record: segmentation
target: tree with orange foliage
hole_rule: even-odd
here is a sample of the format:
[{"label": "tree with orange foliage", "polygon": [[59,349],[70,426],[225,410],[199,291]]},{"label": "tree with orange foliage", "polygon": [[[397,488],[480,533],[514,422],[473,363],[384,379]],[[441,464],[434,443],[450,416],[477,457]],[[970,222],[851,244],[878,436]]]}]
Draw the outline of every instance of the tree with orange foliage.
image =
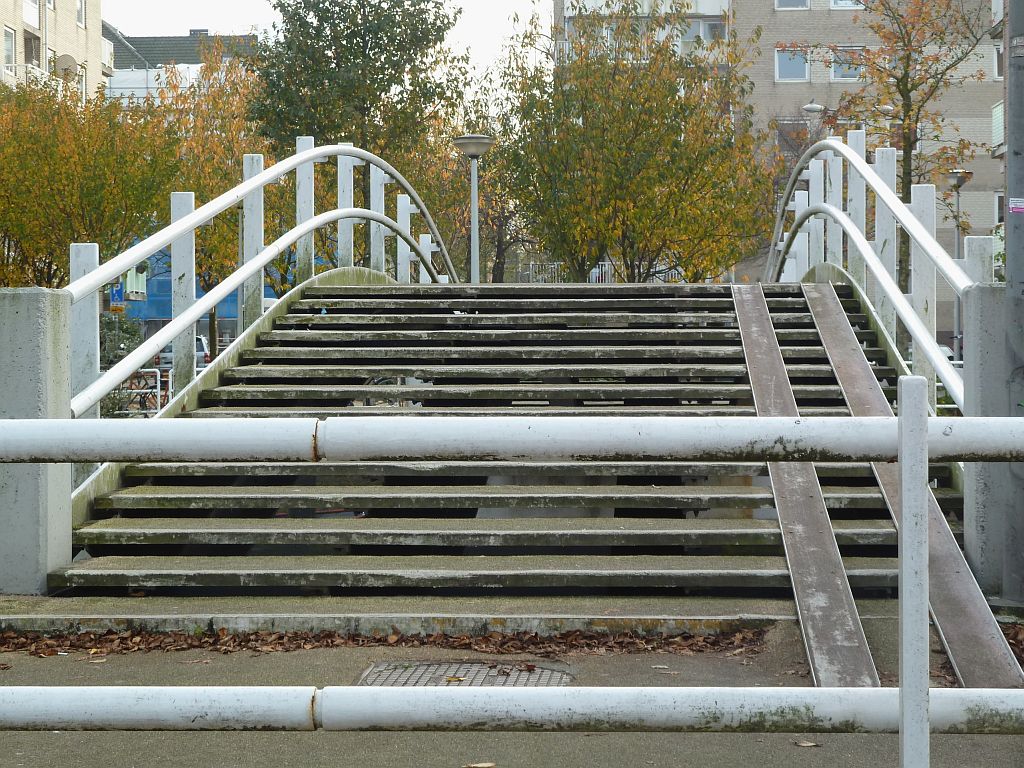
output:
[{"label": "tree with orange foliage", "polygon": [[[991,28],[991,5],[976,0],[862,0],[863,8],[853,18],[877,43],[864,49],[849,49],[831,45],[812,45],[830,66],[834,63],[861,70],[863,85],[844,94],[835,113],[828,119],[833,122],[844,119],[862,122],[874,147],[893,143],[899,151],[898,182],[901,199],[909,203],[913,183],[939,183],[945,173],[970,162],[979,146],[961,135],[958,127],[941,108],[942,97],[970,82],[984,79],[983,61],[978,57],[978,47]],[[901,290],[909,290],[909,244],[904,237],[900,249],[898,274]],[[893,107],[889,120],[882,119],[877,110],[879,104]],[[888,126],[890,119],[896,126],[895,136]]]},{"label": "tree with orange foliage", "polygon": [[168,129],[166,110],[151,99],[124,103],[99,93],[81,103],[75,83],[48,78],[13,88],[0,87],[0,286],[64,287],[69,281],[69,243],[98,242],[102,261],[119,254],[139,238],[153,232],[166,214],[171,181],[178,168],[174,137]]}]

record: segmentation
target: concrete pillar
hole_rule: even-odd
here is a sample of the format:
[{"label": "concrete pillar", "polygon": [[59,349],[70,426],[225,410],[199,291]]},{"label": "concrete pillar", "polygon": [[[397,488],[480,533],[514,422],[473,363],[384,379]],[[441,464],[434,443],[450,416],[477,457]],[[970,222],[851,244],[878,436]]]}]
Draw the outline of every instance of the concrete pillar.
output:
[{"label": "concrete pillar", "polygon": [[[70,323],[72,364],[71,377],[72,394],[77,395],[100,376],[100,293],[97,291],[81,300],[71,308],[71,325]],[[97,243],[72,244],[70,250],[70,277],[72,282],[96,270],[99,265],[99,249]],[[99,418],[101,408],[97,405],[83,413],[80,418]]]},{"label": "concrete pillar", "polygon": [[[264,189],[260,188],[249,194],[243,201],[243,262],[246,263],[254,259],[265,248],[264,207]],[[263,314],[264,271],[260,270],[258,274],[244,283],[242,291],[241,322],[241,330],[246,330]],[[243,178],[247,180],[263,172],[264,168],[264,156],[259,154],[248,154],[243,156]]]},{"label": "concrete pillar", "polygon": [[[194,230],[171,244],[171,256],[172,317],[176,318],[192,307],[196,301],[195,234]],[[172,344],[173,373],[172,390],[176,395],[189,386],[195,377],[196,362],[196,331],[193,323],[189,329],[177,337]],[[177,192],[171,194],[171,220],[175,222],[192,213],[195,207],[194,192]],[[215,329],[210,329],[211,336],[215,333]]]},{"label": "concrete pillar", "polygon": [[[71,376],[70,355],[71,295],[63,291],[32,288],[28,289],[0,289],[0,361],[0,419],[70,418]],[[45,592],[47,573],[71,562],[71,509],[72,465],[26,465],[4,464],[0,469],[0,594],[41,594]]]},{"label": "concrete pillar", "polygon": [[[1024,527],[1024,475],[1021,464],[988,462],[965,464],[964,491],[965,499],[964,542],[966,557],[985,595],[1020,602],[1024,597],[1024,550],[1021,546],[1021,537]],[[963,297],[965,342],[964,351],[965,416],[1021,416],[1020,398],[1014,395],[1014,379],[1021,379],[1011,371],[1006,343],[1005,284],[985,284],[968,287]]]},{"label": "concrete pillar", "polygon": [[[314,163],[309,162],[296,169],[296,224],[301,225],[314,217],[315,202]],[[310,233],[299,240],[296,246],[296,284],[300,284],[312,278],[315,270],[314,259],[314,234]],[[309,136],[297,137],[296,146],[297,154],[314,149],[315,145],[314,138]]]}]

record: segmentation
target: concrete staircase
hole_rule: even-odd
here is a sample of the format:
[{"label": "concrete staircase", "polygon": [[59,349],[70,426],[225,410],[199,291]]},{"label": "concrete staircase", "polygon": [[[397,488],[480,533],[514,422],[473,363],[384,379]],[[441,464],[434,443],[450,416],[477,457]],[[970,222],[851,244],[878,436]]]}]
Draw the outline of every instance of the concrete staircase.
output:
[{"label": "concrete staircase", "polygon": [[[75,532],[75,544],[93,557],[52,574],[51,587],[77,594],[299,595],[480,597],[494,595],[711,599],[726,616],[750,613],[752,600],[790,599],[790,580],[765,465],[634,461],[626,456],[615,462],[398,462],[294,464],[139,464],[125,467],[121,487],[94,500],[90,521]],[[333,416],[449,414],[616,415],[755,415],[732,294],[728,286],[556,286],[309,288],[201,399],[185,417],[210,419],[227,416]],[[815,467],[851,585],[858,597],[887,597],[896,585],[895,532],[886,503],[867,465],[835,464]],[[847,415],[845,402],[799,285],[765,286],[766,299],[801,415]],[[839,287],[844,308],[886,393],[891,396],[895,377],[855,301]],[[961,497],[947,487],[949,471],[936,467],[937,498],[950,516],[961,509]]]}]

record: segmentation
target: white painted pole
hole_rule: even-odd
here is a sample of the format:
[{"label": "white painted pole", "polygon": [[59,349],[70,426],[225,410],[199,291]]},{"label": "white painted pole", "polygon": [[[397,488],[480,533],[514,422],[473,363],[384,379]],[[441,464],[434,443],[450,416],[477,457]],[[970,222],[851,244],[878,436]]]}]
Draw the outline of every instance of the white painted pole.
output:
[{"label": "white painted pole", "polygon": [[[826,180],[825,201],[837,208],[843,209],[843,158],[833,153],[829,153],[826,157]],[[843,267],[843,250],[844,234],[842,229],[835,220],[827,219],[826,224],[826,262]]]},{"label": "white painted pole", "polygon": [[[848,173],[847,190],[847,209],[849,216],[859,231],[866,236],[866,183],[864,177],[851,165]],[[857,285],[864,289],[866,285],[866,269],[863,261],[856,249],[850,248],[848,255],[848,270]],[[865,130],[850,130],[847,137],[847,144],[861,158],[866,157],[866,137]]]},{"label": "white painted pole", "polygon": [[924,377],[901,377],[898,384],[899,412],[899,458],[901,477],[900,491],[903,513],[899,533],[900,707],[900,768],[927,768],[929,764],[929,691],[930,673],[928,547],[928,462],[928,382]]},{"label": "white painted pole", "polygon": [[[376,223],[370,223],[370,269],[380,272],[385,272],[385,246],[384,229]],[[370,168],[370,202],[369,209],[380,214],[384,214],[385,202],[385,183],[386,175],[384,171],[375,165]]]},{"label": "white painted pole", "polygon": [[[399,283],[411,283],[410,267],[412,251],[408,244],[401,238],[396,238],[397,242],[396,261],[396,278]],[[404,194],[397,197],[397,213],[396,220],[400,228],[411,233],[411,218],[413,213],[419,211],[413,205],[410,197]]]},{"label": "white painted pole", "polygon": [[[911,239],[911,304],[933,340],[936,335],[937,324],[935,308],[936,296],[936,270],[934,264],[920,245]],[[910,208],[929,234],[934,236],[936,225],[936,192],[934,184],[912,185]],[[934,409],[936,402],[936,372],[924,355],[914,354],[913,371],[915,375],[922,376],[928,380],[929,402]]]},{"label": "white painted pole", "polygon": [[[433,237],[429,234],[421,234],[419,240],[422,251],[430,257],[433,253],[439,251],[439,247],[433,242]],[[429,274],[421,265],[419,272],[419,283],[426,284],[433,282]]]},{"label": "white painted pole", "polygon": [[[0,688],[0,730],[164,730],[187,731],[239,730],[340,731],[511,731],[782,732],[786,733],[841,732],[896,733],[899,722],[899,692],[893,688],[591,687],[473,687],[441,686],[414,688],[372,687],[139,687],[105,686],[56,687],[14,686]],[[933,727],[937,733],[986,733],[1019,734],[1024,732],[1024,691],[1000,689],[938,689],[934,692]]]},{"label": "white painted pole", "polygon": [[[809,238],[808,228],[798,236],[791,250],[795,267],[795,273],[793,280],[798,281],[803,280],[809,269]],[[804,191],[794,193],[793,211],[797,217],[808,208],[808,193]]]},{"label": "white painted pole", "polygon": [[471,268],[470,283],[475,284],[480,284],[480,246],[479,223],[479,180],[478,157],[471,157]]},{"label": "white painted pole", "polygon": [[[195,235],[193,231],[172,242],[171,257],[172,318],[179,317],[193,306],[196,300]],[[196,324],[192,324],[172,342],[172,353],[173,367],[171,387],[173,392],[181,392],[194,380],[196,367]],[[195,206],[194,192],[176,192],[171,194],[171,221],[175,222],[192,213]],[[211,336],[216,330],[210,329]]]},{"label": "white painted pole", "polygon": [[[898,248],[897,239],[897,225],[896,218],[888,208],[876,200],[874,241],[876,251],[887,271],[898,284],[897,263]],[[887,147],[876,149],[874,169],[885,185],[895,192],[896,188],[897,158],[896,149]],[[876,291],[875,295],[869,297],[881,316],[883,326],[892,338],[896,339],[896,313],[894,308],[881,292]]]},{"label": "white painted pole", "polygon": [[[338,209],[346,209],[355,207],[354,188],[355,190],[354,173],[355,167],[365,163],[350,156],[339,155],[337,160],[338,176]],[[337,267],[350,267],[354,265],[354,233],[355,221],[351,219],[344,219],[338,221],[337,230]],[[352,146],[349,142],[343,146]]]},{"label": "white painted pole", "polygon": [[[252,260],[265,248],[264,205],[264,191],[262,187],[252,191],[243,200],[243,264]],[[242,289],[241,322],[241,330],[247,329],[262,315],[265,278],[263,269],[246,281]],[[264,171],[264,156],[259,154],[246,154],[243,159],[243,179],[248,180]]]},{"label": "white painted pole", "polygon": [[[296,170],[296,225],[300,226],[314,217],[315,213],[315,164],[311,161],[299,166]],[[315,248],[314,235],[310,233],[300,238],[296,245],[296,280],[299,285],[313,277],[315,270]],[[314,149],[316,144],[313,136],[299,136],[296,141],[296,150],[298,154]]]},{"label": "white painted pole", "polygon": [[[808,167],[808,206],[821,204],[825,202],[825,160],[822,156],[812,161]],[[809,237],[808,254],[809,267],[812,268],[824,262],[825,230],[825,223],[819,217],[808,222],[807,229]]]},{"label": "white painted pole", "polygon": [[[100,292],[94,292],[71,307],[71,395],[78,394],[96,380],[100,374]],[[99,246],[92,243],[77,243],[70,246],[70,277],[72,282],[97,269],[99,265]],[[100,418],[99,404],[82,414],[81,418]]]}]

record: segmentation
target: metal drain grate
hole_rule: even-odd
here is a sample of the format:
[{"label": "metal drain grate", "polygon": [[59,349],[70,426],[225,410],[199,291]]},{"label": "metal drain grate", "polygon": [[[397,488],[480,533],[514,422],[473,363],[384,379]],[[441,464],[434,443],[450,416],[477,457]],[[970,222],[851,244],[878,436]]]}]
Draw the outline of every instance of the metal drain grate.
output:
[{"label": "metal drain grate", "polygon": [[529,663],[511,663],[499,664],[484,662],[421,663],[403,662],[380,662],[370,668],[359,681],[359,686],[381,686],[396,687],[429,686],[478,687],[483,686],[522,687],[567,686],[574,680],[569,673]]}]

